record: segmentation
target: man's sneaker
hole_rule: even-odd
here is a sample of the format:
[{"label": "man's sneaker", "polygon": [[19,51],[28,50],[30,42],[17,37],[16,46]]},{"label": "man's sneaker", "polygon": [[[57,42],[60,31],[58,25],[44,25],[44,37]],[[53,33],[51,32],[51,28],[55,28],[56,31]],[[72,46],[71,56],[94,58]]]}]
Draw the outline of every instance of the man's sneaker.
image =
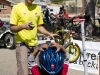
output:
[{"label": "man's sneaker", "polygon": [[28,58],[28,67],[31,68],[32,68],[32,67],[37,65],[34,59],[34,56],[30,54],[30,56]]}]

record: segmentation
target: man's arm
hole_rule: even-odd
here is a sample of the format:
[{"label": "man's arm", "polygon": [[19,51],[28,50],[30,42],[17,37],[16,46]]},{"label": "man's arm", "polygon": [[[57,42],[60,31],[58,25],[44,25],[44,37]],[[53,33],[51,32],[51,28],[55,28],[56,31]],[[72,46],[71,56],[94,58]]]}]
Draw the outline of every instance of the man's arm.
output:
[{"label": "man's arm", "polygon": [[58,36],[60,35],[51,33],[50,32],[46,30],[43,26],[38,26],[38,30],[42,33],[49,36],[53,39],[56,37],[60,37]]},{"label": "man's arm", "polygon": [[38,30],[42,33],[46,35],[50,35],[51,33],[46,30],[41,24],[39,27],[38,25]]},{"label": "man's arm", "polygon": [[16,33],[24,29],[29,30],[31,30],[35,27],[32,25],[32,22],[29,22],[25,24],[19,26],[11,24],[10,26],[10,30],[15,33]]},{"label": "man's arm", "polygon": [[11,33],[12,32],[16,33],[22,30],[23,28],[22,24],[21,26],[17,26],[12,24],[10,26]]}]

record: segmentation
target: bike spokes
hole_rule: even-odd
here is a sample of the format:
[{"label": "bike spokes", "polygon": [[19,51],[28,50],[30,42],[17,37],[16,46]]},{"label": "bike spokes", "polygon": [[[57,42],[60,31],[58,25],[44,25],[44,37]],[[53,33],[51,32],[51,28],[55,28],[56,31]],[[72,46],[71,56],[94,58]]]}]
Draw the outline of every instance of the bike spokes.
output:
[{"label": "bike spokes", "polygon": [[78,58],[80,53],[80,49],[78,45],[77,44],[73,45],[73,43],[71,43],[67,44],[66,46],[64,46],[68,54],[69,60],[70,64],[71,63],[75,62]]}]

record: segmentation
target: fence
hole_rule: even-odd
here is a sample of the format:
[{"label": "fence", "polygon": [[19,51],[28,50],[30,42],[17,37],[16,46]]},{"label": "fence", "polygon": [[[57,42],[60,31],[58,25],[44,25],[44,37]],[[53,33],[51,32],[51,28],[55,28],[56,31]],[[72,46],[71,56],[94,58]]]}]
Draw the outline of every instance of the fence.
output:
[{"label": "fence", "polygon": [[82,8],[80,7],[67,7],[66,9],[68,14],[78,14],[82,13]]}]

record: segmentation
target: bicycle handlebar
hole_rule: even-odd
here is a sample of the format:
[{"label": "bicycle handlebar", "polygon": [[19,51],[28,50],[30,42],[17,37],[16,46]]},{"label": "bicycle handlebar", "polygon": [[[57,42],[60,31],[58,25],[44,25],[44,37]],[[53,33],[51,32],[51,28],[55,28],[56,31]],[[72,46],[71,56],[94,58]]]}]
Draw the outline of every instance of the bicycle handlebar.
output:
[{"label": "bicycle handlebar", "polygon": [[68,32],[70,30],[64,30],[64,32]]}]

